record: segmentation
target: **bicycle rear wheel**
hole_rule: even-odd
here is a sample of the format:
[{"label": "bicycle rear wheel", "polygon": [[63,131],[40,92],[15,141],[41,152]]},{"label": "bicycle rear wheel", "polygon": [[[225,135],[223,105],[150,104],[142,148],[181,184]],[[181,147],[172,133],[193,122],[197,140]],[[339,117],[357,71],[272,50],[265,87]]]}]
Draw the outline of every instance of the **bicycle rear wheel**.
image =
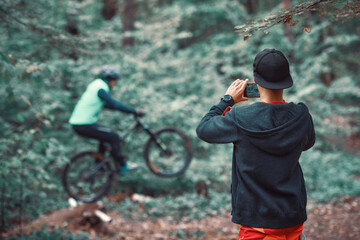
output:
[{"label": "bicycle rear wheel", "polygon": [[113,176],[113,171],[112,173],[111,167],[108,161],[104,161],[104,156],[96,152],[86,151],[77,154],[71,157],[70,161],[64,168],[62,177],[62,181],[64,188],[69,195],[75,199],[84,202],[93,202],[99,199],[107,193],[110,189]]},{"label": "bicycle rear wheel", "polygon": [[184,173],[189,166],[192,158],[191,141],[183,132],[178,129],[174,127],[165,127],[160,129],[155,132],[155,138],[150,138],[146,144],[144,148],[144,155],[145,161],[151,172],[158,176],[163,177],[175,177],[180,175]]}]

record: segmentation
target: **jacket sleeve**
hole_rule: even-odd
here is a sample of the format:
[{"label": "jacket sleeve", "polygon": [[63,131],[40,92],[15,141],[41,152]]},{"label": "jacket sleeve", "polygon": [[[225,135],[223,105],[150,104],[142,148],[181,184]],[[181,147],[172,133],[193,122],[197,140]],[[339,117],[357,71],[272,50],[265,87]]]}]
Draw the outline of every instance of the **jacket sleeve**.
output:
[{"label": "jacket sleeve", "polygon": [[233,112],[234,111],[230,111],[225,114],[225,116],[221,116],[227,107],[232,105],[223,101],[219,101],[221,102],[217,105],[213,106],[207,114],[203,117],[198,126],[196,130],[198,137],[204,141],[210,143],[229,143],[237,141],[239,137],[238,133],[238,129],[234,121]]},{"label": "jacket sleeve", "polygon": [[105,101],[105,108],[122,111],[122,112],[134,114],[136,113],[136,110],[133,109],[113,99],[111,95],[103,89],[100,89],[98,92],[98,96],[103,100]]},{"label": "jacket sleeve", "polygon": [[309,125],[309,130],[306,143],[304,146],[303,151],[305,151],[311,148],[315,143],[315,138],[316,140],[314,126],[312,118],[310,114],[309,118],[310,124],[309,122],[310,127]]}]

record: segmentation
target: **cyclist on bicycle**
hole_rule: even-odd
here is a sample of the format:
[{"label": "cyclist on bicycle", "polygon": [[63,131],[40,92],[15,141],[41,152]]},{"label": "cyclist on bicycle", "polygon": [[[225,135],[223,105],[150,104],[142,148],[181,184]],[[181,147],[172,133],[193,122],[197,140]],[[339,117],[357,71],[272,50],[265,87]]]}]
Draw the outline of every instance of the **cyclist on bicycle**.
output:
[{"label": "cyclist on bicycle", "polygon": [[121,139],[117,133],[96,123],[100,112],[103,107],[114,110],[118,110],[129,114],[133,114],[137,116],[143,116],[144,112],[141,110],[136,110],[125,105],[113,99],[110,93],[111,88],[115,85],[117,80],[120,78],[120,74],[114,69],[108,66],[104,66],[101,71],[98,78],[90,83],[78,102],[75,107],[69,120],[70,123],[76,133],[84,137],[96,139],[103,143],[104,142],[111,144],[111,154],[114,159],[118,161],[119,165],[119,173],[124,174],[139,168],[139,166],[135,164],[129,164],[121,153],[120,143]]}]

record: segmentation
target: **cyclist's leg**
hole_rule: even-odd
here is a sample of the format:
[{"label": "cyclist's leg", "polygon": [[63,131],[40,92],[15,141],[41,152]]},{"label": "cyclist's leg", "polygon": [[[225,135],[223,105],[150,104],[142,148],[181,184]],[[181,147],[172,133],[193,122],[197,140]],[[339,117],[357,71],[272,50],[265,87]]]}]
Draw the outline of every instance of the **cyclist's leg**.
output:
[{"label": "cyclist's leg", "polygon": [[103,155],[106,151],[106,147],[104,142],[103,141],[99,141],[98,152],[102,154]]},{"label": "cyclist's leg", "polygon": [[97,124],[93,124],[91,125],[73,125],[75,132],[84,137],[86,137],[96,139],[103,142],[108,142],[111,146],[111,155],[118,161],[121,166],[125,166],[125,161],[121,153],[120,142],[121,140],[118,134],[110,129],[109,129]]}]

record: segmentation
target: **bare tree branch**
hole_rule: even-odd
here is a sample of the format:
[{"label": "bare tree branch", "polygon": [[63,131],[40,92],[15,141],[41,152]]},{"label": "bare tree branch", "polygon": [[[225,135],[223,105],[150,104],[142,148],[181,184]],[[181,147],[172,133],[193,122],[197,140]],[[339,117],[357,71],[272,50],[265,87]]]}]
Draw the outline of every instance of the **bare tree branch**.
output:
[{"label": "bare tree branch", "polygon": [[360,16],[360,1],[356,0],[351,1],[333,0],[314,0],[312,1],[302,2],[298,3],[293,7],[286,9],[279,13],[270,15],[263,19],[236,26],[235,25],[235,30],[244,36],[244,40],[245,40],[252,36],[255,32],[260,31],[264,31],[264,33],[269,33],[269,28],[278,24],[283,23],[287,23],[292,26],[298,25],[299,21],[294,20],[294,16],[299,15],[310,12],[319,12],[320,16],[325,18],[329,18],[329,21],[337,22],[340,21],[344,22],[349,20]]}]

